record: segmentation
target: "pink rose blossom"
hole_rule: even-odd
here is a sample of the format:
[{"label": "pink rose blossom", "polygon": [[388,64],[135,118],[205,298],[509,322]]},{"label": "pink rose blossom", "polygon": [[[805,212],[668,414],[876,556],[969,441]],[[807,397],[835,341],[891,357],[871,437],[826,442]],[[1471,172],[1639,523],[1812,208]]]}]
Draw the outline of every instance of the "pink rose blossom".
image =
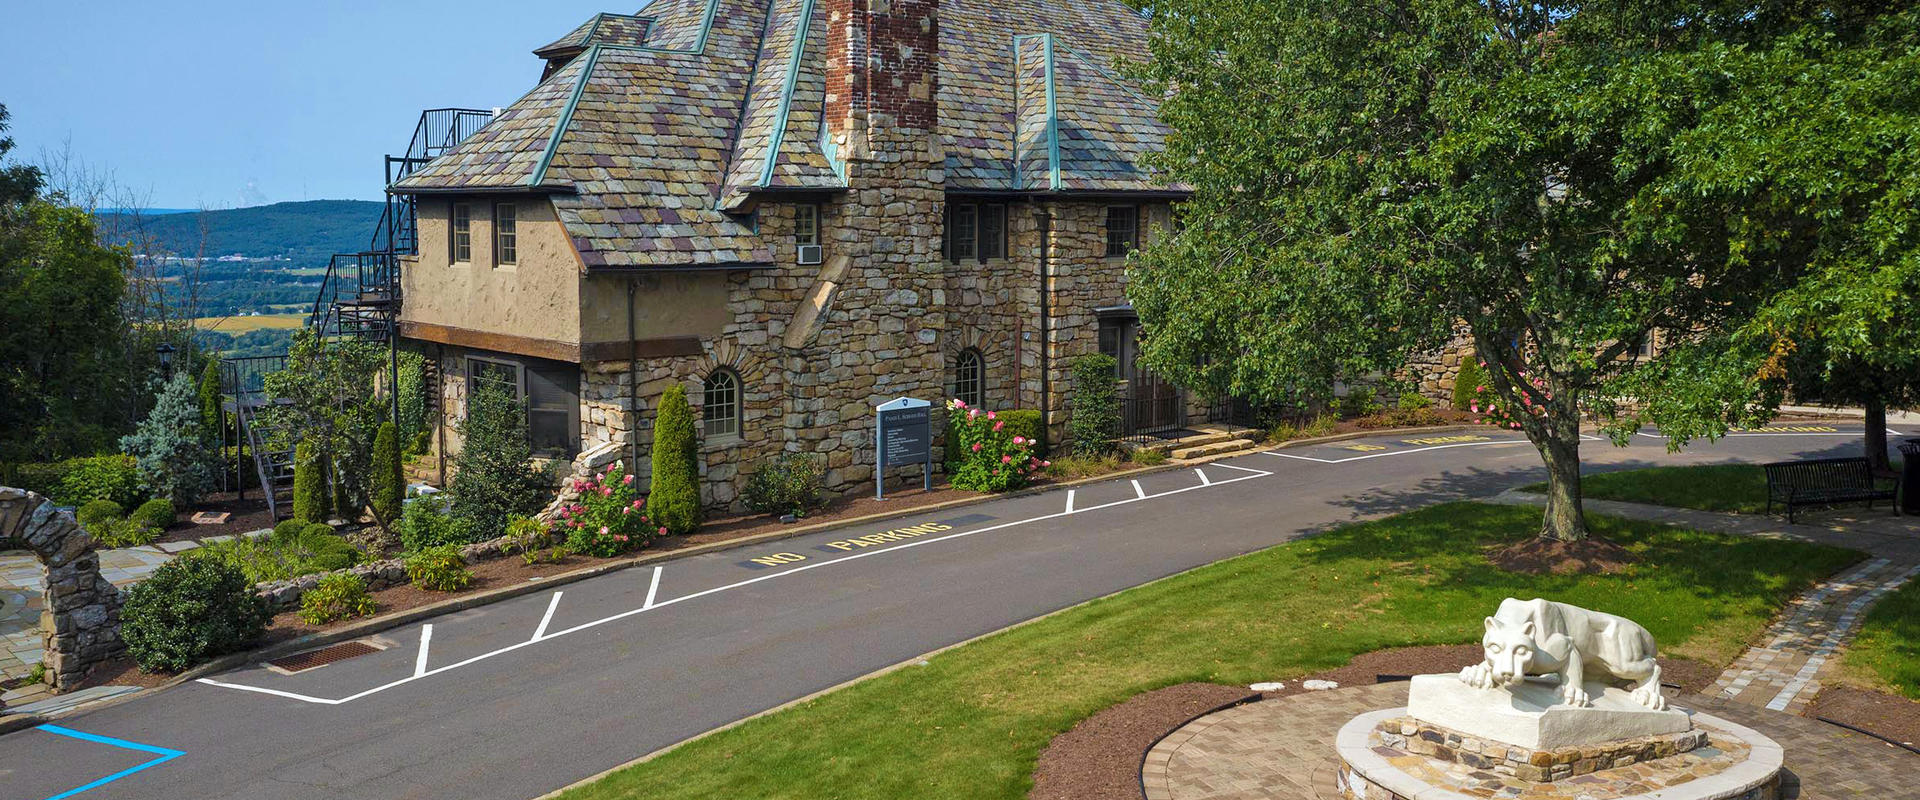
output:
[{"label": "pink rose blossom", "polygon": [[968,418],[972,419],[978,416],[978,409],[968,409]]},{"label": "pink rose blossom", "polygon": [[668,531],[666,527],[663,526],[658,528],[658,533],[661,535],[666,535]]},{"label": "pink rose blossom", "polygon": [[996,419],[996,412],[992,411],[987,412],[987,417],[990,419]]},{"label": "pink rose blossom", "polygon": [[955,408],[968,408],[967,404],[963,400],[956,399],[952,401]]},{"label": "pink rose blossom", "polygon": [[[992,427],[992,430],[997,432],[1003,429],[1004,425],[1004,421],[996,421]],[[990,416],[991,418],[991,411]]]},{"label": "pink rose blossom", "polygon": [[626,506],[628,507],[623,507],[622,512],[624,516],[632,513],[633,509],[631,506]]},{"label": "pink rose blossom", "polygon": [[599,528],[599,534],[604,536],[609,534],[609,529],[606,525]]},{"label": "pink rose blossom", "polygon": [[1010,463],[1012,459],[1010,455],[1003,455],[1001,460],[1003,464]]},{"label": "pink rose blossom", "polygon": [[979,452],[982,448],[982,444],[977,442],[971,445],[971,450],[974,452]]},{"label": "pink rose blossom", "polygon": [[1025,444],[1025,440],[1023,436],[1017,435],[1012,438],[1013,444],[1017,445],[1021,445]]},{"label": "pink rose blossom", "polygon": [[634,476],[630,474],[623,476],[622,483],[625,485],[631,485],[634,479]]}]

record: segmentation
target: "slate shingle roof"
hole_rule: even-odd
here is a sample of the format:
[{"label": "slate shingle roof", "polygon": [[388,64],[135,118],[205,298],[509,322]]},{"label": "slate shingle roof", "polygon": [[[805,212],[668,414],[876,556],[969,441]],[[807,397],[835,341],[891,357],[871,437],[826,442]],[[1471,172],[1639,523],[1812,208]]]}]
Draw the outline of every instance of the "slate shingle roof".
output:
[{"label": "slate shingle roof", "polygon": [[[771,255],[744,219],[728,214],[760,189],[841,189],[846,185],[822,137],[827,18],[823,5],[809,0],[656,0],[635,15],[600,14],[536,53],[570,61],[459,146],[394,186],[397,191],[546,189],[588,268],[635,268],[766,263]],[[1148,173],[1141,161],[1165,140],[1155,103],[1114,73],[1116,60],[1145,58],[1146,20],[1114,0],[942,0],[938,132],[947,151],[946,187],[958,190],[1123,192],[1176,190]]]}]

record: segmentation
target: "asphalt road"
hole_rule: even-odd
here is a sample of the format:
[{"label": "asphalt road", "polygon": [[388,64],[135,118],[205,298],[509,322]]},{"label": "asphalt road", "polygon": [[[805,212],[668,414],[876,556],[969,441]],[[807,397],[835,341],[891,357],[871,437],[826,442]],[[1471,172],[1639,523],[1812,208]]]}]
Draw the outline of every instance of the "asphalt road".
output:
[{"label": "asphalt road", "polygon": [[[294,675],[249,667],[61,721],[57,730],[31,729],[0,737],[0,795],[11,800],[151,798],[437,798],[477,800],[532,798],[671,743],[923,653],[1102,595],[1348,522],[1460,497],[1485,496],[1544,475],[1532,447],[1490,430],[1476,438],[1392,436],[1246,455],[1215,463],[933,513],[629,570],[392,630],[374,638],[379,651]],[[1858,423],[1834,425],[1841,433],[1799,431],[1738,436],[1675,455],[1651,437],[1619,449],[1597,441],[1584,448],[1591,469],[1858,453]]]}]

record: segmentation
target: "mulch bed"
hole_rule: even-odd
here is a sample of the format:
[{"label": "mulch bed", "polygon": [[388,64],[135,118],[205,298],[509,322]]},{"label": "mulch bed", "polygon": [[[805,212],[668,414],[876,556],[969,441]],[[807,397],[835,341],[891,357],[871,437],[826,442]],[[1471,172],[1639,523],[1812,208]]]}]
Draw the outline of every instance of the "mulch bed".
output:
[{"label": "mulch bed", "polygon": [[1618,574],[1638,558],[1618,544],[1597,536],[1573,542],[1568,542],[1536,536],[1489,551],[1488,556],[1494,565],[1507,571],[1528,574]]},{"label": "mulch bed", "polygon": [[[981,496],[977,493],[937,484],[931,492],[915,488],[890,491],[886,500],[838,498],[793,524],[764,515],[736,516],[711,519],[692,535],[659,539],[642,552],[671,552],[697,546],[728,541],[800,526],[843,520],[874,514],[905,511],[946,501]],[[469,564],[475,580],[465,589],[451,592],[432,592],[406,584],[372,592],[379,615],[408,610],[460,596],[503,588],[550,577],[607,561],[577,553],[555,562],[544,561],[530,565],[517,555]],[[94,669],[80,688],[103,685],[157,686],[174,676],[169,673],[143,673],[127,658]],[[295,609],[275,615],[256,647],[263,647],[360,621],[356,618],[317,626],[301,621]],[[257,521],[247,524],[238,512],[225,526],[175,525],[161,541],[174,541],[219,535],[225,527],[236,533],[272,527],[263,501],[248,500],[247,504],[259,503]],[[199,505],[195,510],[231,510],[217,500]],[[231,492],[224,502],[233,503]]]},{"label": "mulch bed", "polygon": [[1260,694],[1242,688],[1205,683],[1186,683],[1144,693],[1082,721],[1069,731],[1055,738],[1041,755],[1034,773],[1034,786],[1028,796],[1034,800],[1134,800],[1142,796],[1139,780],[1143,753],[1165,735],[1197,717],[1218,708],[1260,698]]},{"label": "mulch bed", "polygon": [[[1378,683],[1380,678],[1433,673],[1454,673],[1483,659],[1479,644],[1393,648],[1359,655],[1343,667],[1285,681],[1283,689],[1256,694],[1245,688],[1204,683],[1187,683],[1145,693],[1092,715],[1052,740],[1039,756],[1029,800],[1143,800],[1139,771],[1146,752],[1159,740],[1191,720],[1219,706],[1244,700],[1273,698],[1306,693],[1303,682],[1312,679],[1332,681],[1343,687]],[[1721,670],[1696,661],[1661,658],[1663,682],[1679,685],[1686,692],[1697,692],[1711,684]]]},{"label": "mulch bed", "polygon": [[1910,746],[1920,747],[1920,703],[1897,694],[1843,686],[1823,688],[1805,713],[1809,717],[1822,717],[1856,727]]},{"label": "mulch bed", "polygon": [[[236,492],[226,492],[209,495],[194,506],[180,510],[176,522],[165,530],[155,543],[200,540],[223,535],[236,535],[273,527],[273,522],[266,503],[257,490],[248,491],[248,500],[238,500]],[[231,515],[225,523],[214,525],[196,524],[188,521],[195,512],[227,512]]]}]

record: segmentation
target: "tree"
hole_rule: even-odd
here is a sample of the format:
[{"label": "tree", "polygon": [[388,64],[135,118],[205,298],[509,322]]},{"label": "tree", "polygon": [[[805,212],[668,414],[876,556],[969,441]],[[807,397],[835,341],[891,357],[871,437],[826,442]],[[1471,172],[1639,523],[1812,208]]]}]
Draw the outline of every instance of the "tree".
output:
[{"label": "tree", "polygon": [[371,487],[373,439],[389,408],[386,400],[373,390],[388,361],[384,349],[371,343],[352,339],[323,340],[310,329],[296,333],[283,370],[264,376],[264,387],[270,396],[287,402],[262,408],[263,428],[271,432],[272,446],[286,449],[297,442],[312,445],[316,458],[331,467],[324,483],[349,501],[333,511],[352,520],[369,500]]},{"label": "tree", "polygon": [[209,442],[217,445],[221,443],[224,420],[220,379],[220,360],[216,357],[209,359],[201,377],[198,388],[202,430]]},{"label": "tree", "polygon": [[375,473],[373,482],[371,508],[375,518],[384,527],[390,527],[400,520],[405,489],[397,429],[393,422],[386,422],[381,425],[374,442],[372,463]]},{"label": "tree", "polygon": [[177,506],[191,506],[205,493],[213,489],[216,479],[214,455],[207,449],[196,394],[195,382],[186,370],[181,370],[163,384],[154,408],[133,433],[120,439],[120,449],[135,458],[143,486],[154,496],[171,500]]},{"label": "tree", "polygon": [[[470,389],[467,418],[456,426],[462,438],[460,450],[453,458],[455,470],[449,489],[452,499],[452,515],[466,521],[473,536],[484,539],[502,535],[510,518],[539,511],[549,480],[532,465],[525,405],[495,381],[479,381]],[[397,448],[391,468],[398,469]]]},{"label": "tree", "polygon": [[1805,401],[1861,406],[1865,411],[1864,455],[1875,469],[1890,472],[1892,468],[1887,453],[1887,411],[1889,406],[1900,407],[1920,403],[1920,369],[1887,369],[1858,356],[1835,356],[1821,341],[1815,340],[1793,354],[1787,361],[1787,378],[1796,398]]},{"label": "tree", "polygon": [[42,196],[42,173],[34,167],[6,162],[14,142],[5,136],[7,111],[0,105],[0,460],[48,460],[89,455],[111,448],[118,435],[127,431],[135,418],[128,415],[124,399],[137,393],[123,347],[127,332],[120,310],[130,264],[126,253],[98,244],[92,217],[82,211],[61,205],[58,196]]},{"label": "tree", "polygon": [[[1702,189],[1703,181],[1731,162],[1696,142],[1732,138],[1755,97],[1728,69],[1752,70],[1805,26],[1842,27],[1858,14],[1809,5],[1727,8],[1717,4],[1407,2],[1150,0],[1152,62],[1135,70],[1153,92],[1170,91],[1161,115],[1173,129],[1160,165],[1195,191],[1181,213],[1185,228],[1152,244],[1131,266],[1129,292],[1147,330],[1143,360],[1174,380],[1264,401],[1327,393],[1336,378],[1398,368],[1415,352],[1441,347],[1464,320],[1489,387],[1518,419],[1547,466],[1549,489],[1542,536],[1568,541],[1586,538],[1579,482],[1581,415],[1588,409],[1612,420],[1616,437],[1647,420],[1676,435],[1674,445],[1764,417],[1780,389],[1754,374],[1725,369],[1731,351],[1702,345],[1747,325],[1758,309],[1808,274],[1808,226],[1793,199],[1742,193],[1737,171]],[[1650,362],[1634,354],[1658,330],[1681,342]],[[1648,378],[1716,374],[1714,382]]]},{"label": "tree", "polygon": [[697,445],[692,412],[682,385],[676,383],[668,387],[661,398],[655,423],[647,510],[649,517],[673,535],[684,535],[693,532],[701,522],[702,510],[697,470]]}]

